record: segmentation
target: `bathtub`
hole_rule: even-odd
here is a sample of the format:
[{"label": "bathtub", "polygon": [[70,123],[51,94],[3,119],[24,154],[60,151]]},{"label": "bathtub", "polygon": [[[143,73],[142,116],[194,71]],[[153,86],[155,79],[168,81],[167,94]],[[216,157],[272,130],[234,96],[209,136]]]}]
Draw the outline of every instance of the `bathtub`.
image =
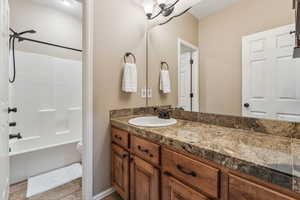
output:
[{"label": "bathtub", "polygon": [[[76,147],[80,139],[75,140],[59,144],[52,145],[31,149],[15,151],[10,151],[10,184],[14,184],[26,180],[30,177],[43,173],[75,163],[81,162],[81,156]],[[11,148],[17,150],[19,145],[20,146],[22,145],[22,141],[17,141],[13,143]]]}]

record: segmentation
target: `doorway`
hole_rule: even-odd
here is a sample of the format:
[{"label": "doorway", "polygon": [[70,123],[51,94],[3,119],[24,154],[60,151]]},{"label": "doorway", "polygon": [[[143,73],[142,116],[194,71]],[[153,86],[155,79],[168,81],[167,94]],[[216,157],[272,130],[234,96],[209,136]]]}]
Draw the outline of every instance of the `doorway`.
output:
[{"label": "doorway", "polygon": [[[79,128],[83,134],[83,140],[84,148],[82,152],[83,175],[83,190],[77,195],[83,194],[83,199],[92,199],[93,194],[92,161],[92,152],[93,148],[92,144],[93,126],[93,87],[92,64],[93,60],[92,53],[93,36],[92,32],[93,24],[93,0],[88,1],[70,1],[69,3],[80,3],[84,4],[83,9],[83,16],[82,18],[84,22],[83,27],[83,42],[82,40],[84,50],[82,64],[82,86],[82,115],[82,128]],[[0,38],[1,42],[1,64],[0,69],[5,73],[1,73],[3,84],[1,84],[0,93],[3,95],[0,95],[1,115],[0,141],[1,145],[0,152],[1,168],[4,176],[1,176],[0,183],[1,199],[7,199],[8,195],[9,173],[7,173],[9,164],[8,139],[8,119],[11,120],[18,118],[8,117],[8,111],[12,114],[16,114],[17,109],[7,109],[10,105],[8,101],[8,89],[13,89],[8,87],[8,78],[10,78],[10,82],[13,82],[15,75],[11,70],[10,77],[7,76],[8,72],[9,45],[8,44],[9,35],[13,34],[8,31],[10,26],[13,24],[11,20],[9,25],[8,22],[9,17],[8,1],[6,0],[0,0],[0,11],[5,14],[0,21],[1,33],[3,33]],[[32,37],[27,40],[17,38],[15,42],[21,42],[29,44],[33,48],[44,50],[47,48],[56,48],[62,50],[61,45],[69,47],[74,45],[67,44],[68,40],[53,43],[50,41],[45,41],[43,44],[35,41],[44,41],[44,38]],[[71,58],[60,58],[61,54],[49,56],[39,55],[41,59],[37,59],[36,62],[47,60],[56,61],[51,64],[59,64],[62,62],[71,60]],[[22,53],[27,50],[26,48],[21,52],[16,51],[18,58],[33,61],[30,56],[34,56],[37,54],[42,54],[46,52],[30,52]],[[18,146],[13,143],[9,143],[14,147],[10,149],[18,156],[17,154],[23,154],[23,151],[19,151],[23,146],[26,151],[24,154],[30,154],[29,150],[34,149],[27,146],[21,145],[21,140]],[[73,125],[70,123],[66,123],[62,116],[66,116],[66,112],[59,115],[59,121],[54,125],[62,130]],[[41,151],[48,151],[50,147],[59,150],[55,147],[57,143],[65,148],[67,144],[63,142],[56,141],[53,145],[45,145]],[[32,30],[38,28],[28,25],[28,27],[19,27],[16,33],[21,33],[21,31],[26,30],[30,27],[30,31],[26,31],[27,34],[36,32]],[[17,73],[16,80],[19,81],[24,80],[26,74],[21,73]],[[15,134],[15,130],[10,130],[14,139],[21,139],[22,134]],[[63,3],[67,6],[69,6],[68,1],[51,1],[51,3]],[[59,131],[61,137],[65,137],[70,132],[64,131]],[[36,72],[36,75],[40,75],[35,67],[35,69],[27,72],[30,74]],[[31,161],[25,159],[22,165],[26,164]],[[78,112],[78,109],[70,109],[71,112]],[[11,123],[9,127],[13,127],[18,123]],[[52,44],[58,44],[58,46],[45,44],[49,42]],[[73,142],[77,145],[78,136]],[[43,111],[50,113],[51,110],[44,109]],[[43,2],[31,0],[34,3]],[[70,137],[64,139],[71,141]],[[43,163],[44,168],[48,163]],[[38,147],[34,151],[39,152]],[[19,72],[22,72],[22,65],[21,67]],[[74,145],[72,145],[72,152],[74,149]],[[73,50],[71,49],[63,48],[66,50]],[[54,59],[54,57],[59,57],[59,59]],[[64,79],[60,82],[67,81],[67,80]],[[66,119],[73,120],[72,115],[71,118]],[[27,103],[31,103],[30,101],[26,101]],[[19,63],[20,64],[24,64],[25,62]],[[53,51],[54,54],[58,52]],[[70,64],[73,66],[74,63]],[[19,1],[23,3],[24,1]]]},{"label": "doorway", "polygon": [[199,51],[197,47],[193,45],[188,42],[178,38],[178,106],[186,111],[199,112],[199,79],[198,81],[199,65],[198,59],[199,57]]}]

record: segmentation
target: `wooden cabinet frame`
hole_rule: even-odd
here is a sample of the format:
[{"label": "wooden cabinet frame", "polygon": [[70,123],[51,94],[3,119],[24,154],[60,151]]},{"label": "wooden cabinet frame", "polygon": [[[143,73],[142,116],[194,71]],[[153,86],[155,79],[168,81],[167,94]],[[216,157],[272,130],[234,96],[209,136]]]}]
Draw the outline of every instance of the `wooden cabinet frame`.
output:
[{"label": "wooden cabinet frame", "polygon": [[[115,155],[112,153],[112,178],[113,186],[122,197],[125,200],[144,200],[136,198],[147,198],[146,200],[218,200],[264,200],[270,196],[275,200],[300,200],[300,194],[294,192],[290,190],[266,182],[256,178],[218,165],[214,163],[175,149],[167,145],[162,145],[138,136],[128,133],[128,148],[125,148],[115,142],[112,142],[112,152],[117,152],[117,156],[123,155],[124,163],[128,162],[128,166],[124,164],[127,175],[123,176],[128,180],[127,185],[120,189],[119,185],[114,183],[114,177],[115,165],[113,162]],[[188,182],[190,180],[178,179],[176,175],[172,175],[164,166],[164,159],[161,154],[163,150],[171,151],[186,157],[194,161],[215,169],[219,170],[219,184],[216,186],[219,194],[217,196],[204,193],[205,189],[201,190]],[[150,142],[159,146],[159,155],[160,159],[159,164],[151,162],[151,159],[147,158],[148,157],[143,158],[143,154],[136,155],[131,144],[132,137],[137,137]],[[254,198],[264,198],[262,199],[254,199],[251,195],[251,191],[245,191],[246,193],[241,194],[243,197],[232,196],[232,191],[241,192],[241,189],[237,188],[233,181],[232,176],[248,186],[244,188],[253,188],[264,197],[258,196]],[[144,194],[137,194],[136,189],[149,192]],[[142,183],[136,183],[137,175],[139,176],[139,179],[144,185],[137,185]],[[190,194],[190,198],[186,199],[187,194]],[[117,131],[121,133],[125,131]],[[117,130],[116,128],[111,130]]]}]

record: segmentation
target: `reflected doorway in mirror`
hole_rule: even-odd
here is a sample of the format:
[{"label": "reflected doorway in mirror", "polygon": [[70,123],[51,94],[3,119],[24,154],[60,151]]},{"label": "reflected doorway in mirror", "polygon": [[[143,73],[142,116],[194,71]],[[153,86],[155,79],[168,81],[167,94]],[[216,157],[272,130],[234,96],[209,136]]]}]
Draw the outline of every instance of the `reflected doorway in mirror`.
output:
[{"label": "reflected doorway in mirror", "polygon": [[178,39],[178,107],[182,108],[186,111],[200,112],[199,111],[199,60],[198,62],[199,56],[199,48],[181,39]]}]

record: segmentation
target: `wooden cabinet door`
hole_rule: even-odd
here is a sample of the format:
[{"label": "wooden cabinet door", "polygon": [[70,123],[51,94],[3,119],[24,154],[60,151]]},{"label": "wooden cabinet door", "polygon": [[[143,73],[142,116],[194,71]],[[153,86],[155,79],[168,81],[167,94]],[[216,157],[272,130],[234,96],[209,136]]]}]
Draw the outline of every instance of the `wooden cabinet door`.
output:
[{"label": "wooden cabinet door", "polygon": [[265,187],[249,181],[245,179],[238,177],[234,175],[229,175],[229,200],[297,200],[295,199],[287,196],[278,192]]},{"label": "wooden cabinet door", "polygon": [[124,200],[129,200],[129,153],[122,148],[114,144],[112,146],[112,185],[113,187],[123,199]]},{"label": "wooden cabinet door", "polygon": [[171,176],[167,175],[163,175],[163,185],[162,189],[163,191],[163,199],[161,200],[209,200],[209,198],[208,198],[191,188],[192,187],[187,186]]},{"label": "wooden cabinet door", "polygon": [[150,164],[141,159],[136,156],[132,158],[131,167],[130,165],[131,171],[131,185],[130,200],[159,200],[159,170],[155,168]]}]

